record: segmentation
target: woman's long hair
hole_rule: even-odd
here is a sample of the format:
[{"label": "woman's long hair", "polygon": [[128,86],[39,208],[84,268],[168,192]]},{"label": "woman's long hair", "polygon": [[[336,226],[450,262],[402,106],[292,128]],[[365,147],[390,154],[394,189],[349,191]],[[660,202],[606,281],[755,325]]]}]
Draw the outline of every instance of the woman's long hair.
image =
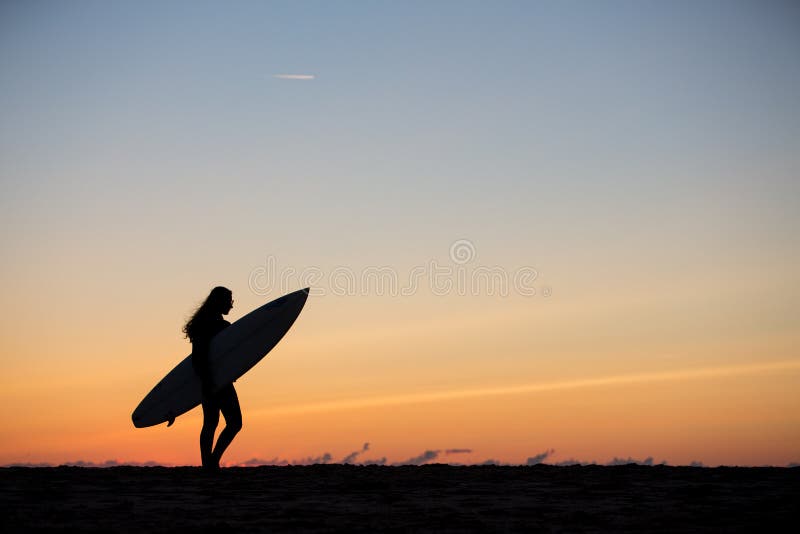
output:
[{"label": "woman's long hair", "polygon": [[228,289],[222,286],[218,286],[213,288],[208,296],[205,300],[197,309],[183,327],[182,331],[190,341],[194,341],[199,328],[210,319],[221,314],[230,302],[232,297],[232,292]]}]

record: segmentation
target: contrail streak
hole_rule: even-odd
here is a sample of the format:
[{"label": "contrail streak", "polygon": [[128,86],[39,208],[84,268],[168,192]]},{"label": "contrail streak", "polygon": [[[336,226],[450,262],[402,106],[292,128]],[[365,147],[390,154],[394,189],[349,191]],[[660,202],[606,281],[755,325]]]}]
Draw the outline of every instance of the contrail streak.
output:
[{"label": "contrail streak", "polygon": [[277,74],[273,76],[276,78],[292,80],[311,80],[315,79],[315,75],[309,74]]},{"label": "contrail streak", "polygon": [[410,404],[479,397],[524,394],[548,391],[574,389],[612,385],[620,385],[647,382],[700,379],[705,378],[744,375],[761,372],[781,370],[800,369],[800,361],[778,361],[770,363],[737,365],[621,375],[605,377],[499,387],[470,389],[346,399],[323,402],[281,406],[254,411],[258,414],[282,414],[335,411],[377,406]]}]

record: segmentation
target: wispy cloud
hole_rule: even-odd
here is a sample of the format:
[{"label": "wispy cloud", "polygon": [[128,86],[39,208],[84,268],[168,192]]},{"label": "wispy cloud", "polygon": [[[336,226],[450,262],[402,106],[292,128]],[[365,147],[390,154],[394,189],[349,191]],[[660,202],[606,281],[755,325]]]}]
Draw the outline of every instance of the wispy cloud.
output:
[{"label": "wispy cloud", "polygon": [[362,453],[367,451],[369,448],[369,444],[368,442],[363,445],[361,450],[354,451],[345,457],[340,463],[345,464],[353,463],[356,458]]},{"label": "wispy cloud", "polygon": [[239,467],[249,467],[272,466],[282,466],[291,465],[290,461],[276,457],[269,459],[264,459],[255,457],[232,465]]},{"label": "wispy cloud", "polygon": [[[647,466],[670,465],[665,459],[656,465],[652,456],[641,459],[630,457],[624,458],[616,457],[605,463],[578,460],[571,457],[567,459],[555,462],[550,461],[555,453],[555,449],[548,449],[543,452],[530,457],[523,464],[503,462],[494,458],[469,464],[445,462],[455,466],[472,465],[516,466],[522,465],[579,466],[593,465],[604,466],[621,466],[632,464]],[[2,467],[51,468],[61,466],[68,466],[94,468],[110,468],[123,466],[140,467],[175,467],[175,464],[152,461],[141,462],[112,460],[101,462],[79,460],[60,463],[40,462],[17,462],[0,465]],[[289,465],[304,466],[319,464],[331,464],[333,455],[327,453],[291,460],[278,457],[267,459],[255,457],[244,461],[226,463],[224,467],[291,466]],[[440,458],[442,454],[457,454],[471,452],[471,449],[427,449],[422,453],[405,461],[388,464],[386,457],[352,462],[341,461],[341,464],[391,466],[423,465]],[[703,462],[696,460],[687,465],[694,467],[707,467]],[[800,468],[800,463],[792,462],[784,466],[788,468]],[[356,451],[359,455],[370,449],[366,442],[360,451]]]},{"label": "wispy cloud", "polygon": [[561,466],[565,466],[586,465],[596,465],[596,462],[586,462],[578,460],[573,458],[568,459],[557,462],[548,465]]},{"label": "wispy cloud", "polygon": [[402,462],[397,462],[393,464],[394,466],[415,465],[421,465],[433,460],[437,458],[441,451],[439,450],[427,450],[415,458],[414,457]]},{"label": "wispy cloud", "polygon": [[650,466],[654,465],[654,461],[652,456],[649,456],[643,460],[635,459],[631,457],[625,458],[621,458],[615,457],[605,465],[610,466],[619,466],[632,464]]},{"label": "wispy cloud", "polygon": [[254,411],[261,414],[278,414],[322,412],[363,408],[373,406],[400,405],[458,399],[533,393],[547,391],[576,389],[593,387],[667,381],[692,380],[717,377],[746,375],[779,370],[800,369],[800,360],[763,363],[687,369],[633,374],[627,374],[603,377],[518,385],[502,387],[455,390],[387,396],[382,396],[337,400],[327,402],[281,406]]},{"label": "wispy cloud", "polygon": [[528,458],[525,465],[536,465],[541,463],[550,456],[555,453],[555,449],[548,449],[541,453]]},{"label": "wispy cloud", "polygon": [[318,456],[311,456],[299,459],[291,460],[275,457],[271,459],[264,459],[255,457],[245,461],[236,463],[226,464],[227,467],[248,467],[271,466],[283,466],[294,465],[303,466],[321,464],[326,464],[330,463],[332,459],[332,455],[327,452]]},{"label": "wispy cloud", "polygon": [[289,80],[312,80],[316,78],[316,76],[312,74],[274,74],[274,78]]},{"label": "wispy cloud", "polygon": [[1,465],[0,467],[54,467],[65,466],[76,467],[99,468],[104,468],[125,466],[136,467],[172,467],[172,464],[153,461],[140,462],[132,461],[120,461],[111,459],[103,462],[97,462],[80,460],[74,461],[69,461],[61,463],[39,462],[18,462]]}]

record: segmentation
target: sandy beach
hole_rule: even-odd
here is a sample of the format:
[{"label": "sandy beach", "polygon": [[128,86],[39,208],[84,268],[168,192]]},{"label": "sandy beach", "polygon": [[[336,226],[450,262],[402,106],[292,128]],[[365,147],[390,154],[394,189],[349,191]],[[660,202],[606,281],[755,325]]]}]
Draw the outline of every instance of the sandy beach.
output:
[{"label": "sandy beach", "polygon": [[785,468],[705,468],[658,466],[533,466],[529,467],[429,465],[404,467],[319,465],[311,466],[228,468],[212,476],[195,467],[31,468],[0,468],[0,501],[3,531],[51,531],[75,528],[85,531],[145,532],[175,530],[281,531],[502,532],[539,531],[553,532],[632,531],[667,532],[697,531],[716,532],[788,531],[796,515],[792,506],[800,501],[800,470]]}]

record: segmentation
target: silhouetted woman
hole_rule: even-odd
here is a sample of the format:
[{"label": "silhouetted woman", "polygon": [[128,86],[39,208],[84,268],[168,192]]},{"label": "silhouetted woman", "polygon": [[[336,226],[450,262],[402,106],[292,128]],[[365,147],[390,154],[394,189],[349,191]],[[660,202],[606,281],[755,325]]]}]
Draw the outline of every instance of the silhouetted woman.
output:
[{"label": "silhouetted woman", "polygon": [[[242,427],[242,417],[237,395],[232,382],[215,389],[209,362],[209,347],[212,337],[231,324],[221,317],[227,314],[233,306],[232,292],[228,289],[220,286],[212,289],[209,295],[184,326],[183,331],[192,344],[192,363],[195,371],[202,380],[202,393],[203,425],[200,436],[200,448],[202,464],[205,469],[218,470],[220,460],[224,452]],[[220,434],[215,447],[213,445],[214,435],[219,422],[220,411],[225,418],[226,426]]]}]

